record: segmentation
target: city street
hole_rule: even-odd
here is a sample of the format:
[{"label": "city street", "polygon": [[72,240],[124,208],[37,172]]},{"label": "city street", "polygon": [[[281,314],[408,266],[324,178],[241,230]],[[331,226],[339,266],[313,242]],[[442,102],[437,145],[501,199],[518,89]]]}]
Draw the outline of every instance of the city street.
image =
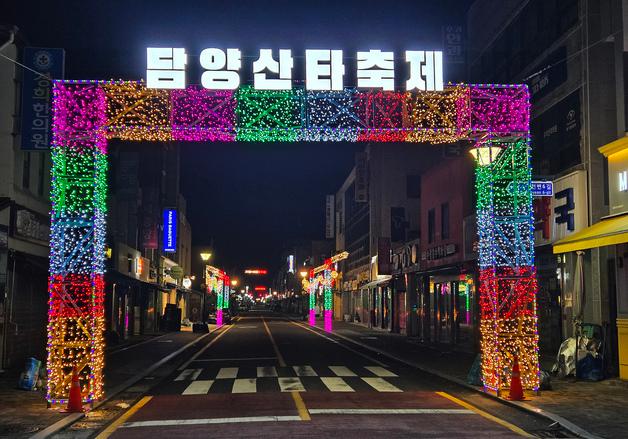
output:
[{"label": "city street", "polygon": [[[377,358],[303,323],[261,312],[241,316],[206,339],[206,343],[173,373],[158,384],[104,431],[99,437],[187,437],[207,437],[208,432],[217,436],[240,437],[375,437],[385,435],[393,437],[475,437],[484,436],[515,437],[543,429],[543,423],[533,416],[505,406],[434,377],[425,375],[386,358]],[[466,401],[473,398],[473,405]]]}]

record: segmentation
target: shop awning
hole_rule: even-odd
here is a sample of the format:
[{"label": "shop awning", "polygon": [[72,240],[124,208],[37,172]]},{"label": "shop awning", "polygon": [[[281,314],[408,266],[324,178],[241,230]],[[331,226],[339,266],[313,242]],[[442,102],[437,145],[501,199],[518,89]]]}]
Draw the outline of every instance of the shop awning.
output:
[{"label": "shop awning", "polygon": [[382,284],[389,282],[392,278],[392,276],[390,275],[384,275],[386,276],[381,276],[381,278],[377,280],[373,281],[370,282],[361,286],[360,289],[365,288],[369,288],[381,285]]},{"label": "shop awning", "polygon": [[593,225],[579,232],[573,234],[554,243],[553,248],[553,254],[565,253],[599,247],[624,243],[628,243],[628,214],[624,214],[619,216],[604,219]]}]

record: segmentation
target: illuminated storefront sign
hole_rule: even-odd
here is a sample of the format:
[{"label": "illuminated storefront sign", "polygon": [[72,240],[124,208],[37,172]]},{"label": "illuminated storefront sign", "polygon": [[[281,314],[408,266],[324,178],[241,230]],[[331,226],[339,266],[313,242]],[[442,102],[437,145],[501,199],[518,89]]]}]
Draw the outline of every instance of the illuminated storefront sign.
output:
[{"label": "illuminated storefront sign", "polygon": [[245,272],[245,274],[264,275],[268,274],[266,269],[246,269]]},{"label": "illuminated storefront sign", "polygon": [[163,215],[163,252],[176,252],[177,223],[177,214],[176,210],[172,209],[165,209]]},{"label": "illuminated storefront sign", "polygon": [[[201,75],[201,84],[205,89],[220,90],[235,90],[241,85],[242,52],[236,48],[206,48],[200,52],[199,61],[201,68],[205,70]],[[146,84],[148,88],[173,89],[184,89],[186,85],[186,68],[188,57],[185,48],[147,47]],[[345,86],[344,76],[347,72],[343,50],[309,49],[305,51],[305,86],[306,90],[327,91],[342,91]],[[292,49],[273,49],[260,49],[256,60],[252,63],[253,83],[256,90],[291,90],[293,85],[293,69],[295,65]],[[354,54],[357,60],[355,74],[358,88],[382,89],[389,92],[395,90],[395,52],[372,49],[367,51],[358,51]],[[442,51],[406,50],[403,59],[408,66],[409,74],[404,83],[405,90],[443,91],[443,58]]]}]

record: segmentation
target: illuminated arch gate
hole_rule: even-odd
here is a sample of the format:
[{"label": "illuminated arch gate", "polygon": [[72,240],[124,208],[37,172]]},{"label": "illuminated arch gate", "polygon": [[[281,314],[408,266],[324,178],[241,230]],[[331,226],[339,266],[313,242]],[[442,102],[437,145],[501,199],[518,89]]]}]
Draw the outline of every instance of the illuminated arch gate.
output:
[{"label": "illuminated arch gate", "polygon": [[65,403],[69,391],[73,366],[79,371],[85,402],[103,397],[104,263],[104,242],[106,231],[107,139],[159,141],[317,141],[420,142],[443,143],[467,139],[482,147],[478,150],[500,153],[492,163],[479,166],[476,173],[477,209],[479,238],[482,371],[485,388],[497,391],[509,386],[513,356],[517,355],[521,364],[521,378],[525,388],[537,390],[538,384],[538,339],[535,295],[536,285],[533,252],[529,154],[529,96],[526,86],[453,85],[440,92],[360,92],[350,89],[340,92],[310,92],[299,89],[283,91],[259,91],[245,86],[236,91],[211,91],[193,87],[183,90],[146,89],[141,82],[57,81],[54,85],[54,106],[52,163],[52,220],[49,290],[48,359],[48,400],[54,404]]}]

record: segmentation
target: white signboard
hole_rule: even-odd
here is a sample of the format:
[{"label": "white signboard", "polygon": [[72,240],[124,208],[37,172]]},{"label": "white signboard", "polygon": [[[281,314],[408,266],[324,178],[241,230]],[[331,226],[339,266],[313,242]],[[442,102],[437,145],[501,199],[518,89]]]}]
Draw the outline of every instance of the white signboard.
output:
[{"label": "white signboard", "polygon": [[[236,90],[241,83],[242,53],[238,48],[206,48],[200,52],[199,63],[204,71],[201,76],[201,84],[205,89],[222,90]],[[188,57],[185,48],[159,47],[148,47],[147,54],[146,84],[148,88],[173,89],[182,89],[186,87],[186,68]],[[319,49],[307,49],[305,53],[305,89],[322,91],[343,90],[346,71],[343,50]],[[263,48],[259,52],[252,66],[254,88],[262,90],[288,90],[292,88],[295,62],[292,50]],[[357,59],[356,74],[358,88],[380,89],[390,91],[395,89],[395,52],[376,49],[360,51],[350,55]],[[443,91],[443,58],[442,51],[409,50],[405,52],[403,61],[408,64],[409,72],[408,78],[404,78],[405,90]]]}]

